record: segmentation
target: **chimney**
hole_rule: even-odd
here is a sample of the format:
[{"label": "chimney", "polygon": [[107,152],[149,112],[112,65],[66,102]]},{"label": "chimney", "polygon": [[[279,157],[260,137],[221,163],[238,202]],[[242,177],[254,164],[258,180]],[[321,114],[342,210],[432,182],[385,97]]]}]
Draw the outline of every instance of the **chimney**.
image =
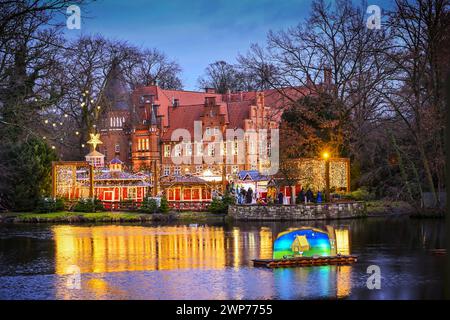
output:
[{"label": "chimney", "polygon": [[331,85],[332,81],[332,72],[330,67],[325,67],[324,70],[324,84],[327,85]]},{"label": "chimney", "polygon": [[210,93],[215,94],[216,92],[215,88],[205,88],[205,92],[208,93]]},{"label": "chimney", "polygon": [[215,106],[216,104],[216,97],[205,97],[205,106]]}]

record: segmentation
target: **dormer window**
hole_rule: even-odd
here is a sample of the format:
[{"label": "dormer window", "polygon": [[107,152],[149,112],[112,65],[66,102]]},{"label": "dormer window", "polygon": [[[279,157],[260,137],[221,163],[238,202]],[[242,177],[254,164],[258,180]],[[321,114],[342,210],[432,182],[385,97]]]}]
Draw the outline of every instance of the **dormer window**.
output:
[{"label": "dormer window", "polygon": [[140,98],[140,104],[149,104],[153,103],[153,97],[155,96],[151,95],[142,95]]},{"label": "dormer window", "polygon": [[174,107],[178,107],[179,105],[179,99],[175,99],[175,97],[172,101],[173,108]]}]

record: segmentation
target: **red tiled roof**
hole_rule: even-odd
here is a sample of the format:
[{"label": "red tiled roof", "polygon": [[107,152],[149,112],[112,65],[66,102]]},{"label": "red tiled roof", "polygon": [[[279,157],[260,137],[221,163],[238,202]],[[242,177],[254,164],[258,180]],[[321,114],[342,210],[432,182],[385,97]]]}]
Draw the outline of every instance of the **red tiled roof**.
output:
[{"label": "red tiled roof", "polygon": [[254,104],[250,101],[242,101],[240,102],[234,102],[228,103],[228,107],[229,127],[231,129],[240,128],[244,128],[244,120],[248,118],[249,118],[250,105]]},{"label": "red tiled roof", "polygon": [[[180,128],[187,129],[193,138],[194,121],[200,121],[203,114],[205,99],[207,97],[216,97],[216,102],[220,107],[220,113],[225,116],[225,121],[230,129],[239,128],[244,128],[244,121],[249,118],[251,105],[256,105],[258,91],[223,94],[177,90],[165,90],[155,86],[139,87],[134,93],[134,105],[140,105],[139,98],[142,95],[153,95],[155,104],[159,105],[158,115],[163,117],[163,126],[165,130],[162,135],[162,140],[169,141],[174,130]],[[285,88],[277,90],[273,89],[263,91],[264,95],[265,105],[270,108],[270,117],[272,121],[279,122],[283,111],[293,100],[297,100],[311,93],[307,88],[298,87],[296,88]],[[178,107],[173,107],[173,99],[178,99]],[[284,95],[288,95],[291,99],[288,98]]]},{"label": "red tiled roof", "polygon": [[171,136],[174,130],[179,129],[186,129],[190,132],[192,139],[194,136],[194,121],[200,121],[203,114],[204,106],[203,104],[199,105],[195,105],[174,107],[168,107],[169,123],[168,121],[169,127],[165,129],[165,131],[162,136],[162,140],[167,141],[171,141]]}]

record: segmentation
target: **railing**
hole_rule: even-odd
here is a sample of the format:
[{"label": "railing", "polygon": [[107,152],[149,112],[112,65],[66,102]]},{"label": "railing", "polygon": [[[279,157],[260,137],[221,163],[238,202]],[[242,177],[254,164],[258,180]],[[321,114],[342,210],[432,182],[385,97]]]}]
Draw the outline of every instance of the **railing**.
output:
[{"label": "railing", "polygon": [[137,202],[115,201],[102,201],[102,204],[105,209],[105,210],[116,211],[135,211],[139,209],[141,205],[141,202]]},{"label": "railing", "polygon": [[[206,211],[209,207],[211,202],[203,201],[170,201],[168,203],[170,208],[174,210],[181,211]],[[106,211],[137,211],[142,204],[142,202],[114,201],[101,201],[101,202]],[[79,200],[70,200],[72,201],[65,200],[65,210],[72,210],[78,201]]]},{"label": "railing", "polygon": [[210,202],[198,201],[171,201],[173,202],[169,202],[169,207],[172,209],[180,211],[204,211],[208,209],[210,205]]}]

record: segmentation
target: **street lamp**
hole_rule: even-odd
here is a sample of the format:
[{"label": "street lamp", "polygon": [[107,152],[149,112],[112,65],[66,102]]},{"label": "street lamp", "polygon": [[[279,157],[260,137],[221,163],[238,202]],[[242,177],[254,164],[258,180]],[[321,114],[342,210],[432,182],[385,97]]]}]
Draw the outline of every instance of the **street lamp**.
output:
[{"label": "street lamp", "polygon": [[326,201],[330,202],[330,172],[329,161],[330,155],[328,151],[324,151],[322,154],[322,157],[325,161],[325,197]]}]

